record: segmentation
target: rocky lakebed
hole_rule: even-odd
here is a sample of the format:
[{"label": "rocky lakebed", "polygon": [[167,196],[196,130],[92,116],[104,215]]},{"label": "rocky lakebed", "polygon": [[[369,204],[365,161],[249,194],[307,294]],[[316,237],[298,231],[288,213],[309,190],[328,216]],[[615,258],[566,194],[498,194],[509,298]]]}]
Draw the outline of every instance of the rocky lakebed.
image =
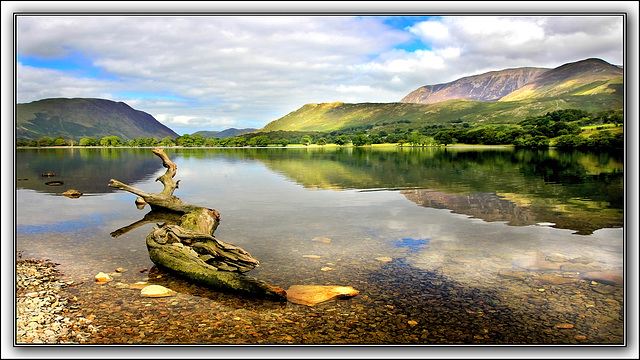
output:
[{"label": "rocky lakebed", "polygon": [[[374,260],[379,268],[375,272],[354,268],[351,279],[332,278],[326,267],[314,280],[340,284],[338,291],[348,291],[344,296],[336,293],[314,302],[290,300],[284,302],[246,298],[218,292],[187,282],[157,268],[128,269],[122,268],[96,270],[95,276],[71,280],[51,260],[19,259],[16,264],[16,345],[49,344],[406,344],[516,344],[537,345],[560,344],[624,344],[624,292],[622,276],[615,272],[597,271],[582,259],[516,260],[513,267],[501,270],[488,287],[483,287],[480,279],[465,283],[456,282],[433,271],[410,269],[399,259],[381,257]],[[337,291],[325,286],[318,286],[314,291]],[[302,293],[310,290],[292,287],[288,291]]]}]

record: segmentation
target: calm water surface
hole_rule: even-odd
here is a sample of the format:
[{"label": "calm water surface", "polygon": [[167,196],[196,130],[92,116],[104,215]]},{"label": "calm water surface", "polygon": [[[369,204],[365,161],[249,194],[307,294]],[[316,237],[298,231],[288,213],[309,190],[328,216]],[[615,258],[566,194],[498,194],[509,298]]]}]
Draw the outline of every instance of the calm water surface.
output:
[{"label": "calm water surface", "polygon": [[[249,251],[262,264],[248,274],[285,289],[292,285],[350,285],[362,292],[354,298],[308,306],[242,298],[199,287],[157,269],[148,257],[144,237],[160,219],[144,220],[150,208],[137,210],[133,194],[106,187],[112,178],[149,192],[160,192],[163,186],[154,180],[166,170],[150,149],[18,149],[16,154],[17,212],[16,248],[23,257],[49,258],[76,284],[72,289],[83,315],[92,314],[100,328],[92,343],[249,344],[622,344],[624,340],[624,231],[623,158],[614,154],[498,149],[303,149],[169,149],[165,151],[178,166],[179,189],[174,193],[185,202],[217,209],[223,216],[215,237]],[[115,282],[97,286],[92,279],[99,272],[112,272],[119,267],[129,269],[115,280],[126,283],[145,280],[172,288],[179,293],[171,298],[142,299],[136,291],[114,287]],[[85,193],[75,200],[61,195],[70,188]],[[62,186],[45,185],[50,181],[63,181]],[[54,178],[41,177],[44,172],[56,173]],[[327,243],[313,240],[320,237],[332,239]]]}]

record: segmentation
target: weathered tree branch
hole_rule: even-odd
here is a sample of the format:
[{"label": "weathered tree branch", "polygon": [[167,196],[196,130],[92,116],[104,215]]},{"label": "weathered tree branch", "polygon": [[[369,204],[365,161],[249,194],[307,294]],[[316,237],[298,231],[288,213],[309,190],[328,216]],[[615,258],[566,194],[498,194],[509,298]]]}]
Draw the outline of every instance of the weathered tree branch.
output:
[{"label": "weathered tree branch", "polygon": [[161,148],[156,148],[152,150],[154,154],[161,158],[163,162],[163,166],[167,169],[165,173],[156,179],[156,181],[160,181],[164,186],[163,191],[160,193],[168,197],[172,196],[174,191],[178,188],[179,181],[174,181],[173,177],[174,178],[177,172],[177,165],[170,160]]},{"label": "weathered tree branch", "polygon": [[[171,161],[161,148],[156,148],[151,151],[163,160],[163,166],[167,169],[165,173],[157,178],[156,181],[160,181],[164,186],[162,192],[158,193],[148,193],[123,183],[114,179],[111,179],[108,186],[129,192],[139,196],[154,209],[163,209],[186,214],[192,211],[203,209],[202,207],[187,204],[177,197],[172,194],[178,187],[179,181],[175,181],[174,178],[177,172],[177,165]],[[211,215],[219,222],[220,216],[218,212],[212,209],[208,210],[215,212]]]},{"label": "weathered tree branch", "polygon": [[[127,191],[136,195],[151,206],[152,212],[160,210],[182,214],[176,226],[175,221],[156,227],[148,234],[146,241],[150,258],[155,264],[194,281],[212,287],[248,295],[286,301],[286,293],[283,289],[275,287],[257,279],[241,274],[258,266],[259,262],[243,249],[216,239],[213,235],[220,221],[220,214],[217,210],[187,204],[172,194],[178,187],[179,181],[174,180],[177,170],[177,165],[171,161],[161,148],[151,150],[154,154],[161,158],[167,171],[155,180],[160,182],[164,185],[162,193],[149,193],[111,179],[108,186]],[[112,236],[118,236],[125,232],[149,222],[150,219],[144,219],[113,232]],[[142,203],[137,198],[136,203]]]}]

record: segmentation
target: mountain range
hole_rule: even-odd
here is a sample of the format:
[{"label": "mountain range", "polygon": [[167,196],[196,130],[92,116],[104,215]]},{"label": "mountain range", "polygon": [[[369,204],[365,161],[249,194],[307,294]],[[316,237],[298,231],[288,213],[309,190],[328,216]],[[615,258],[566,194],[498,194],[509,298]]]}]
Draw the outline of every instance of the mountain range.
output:
[{"label": "mountain range", "polygon": [[261,131],[328,131],[350,129],[372,129],[391,131],[398,129],[457,122],[492,124],[514,124],[529,117],[542,115],[548,112],[572,108],[592,112],[611,110],[622,110],[624,106],[624,73],[622,68],[600,59],[592,58],[570,63],[552,69],[529,67],[501,70],[463,78],[447,83],[423,86],[411,92],[396,103],[360,103],[352,104],[340,102],[308,104],[266,125]]},{"label": "mountain range", "polygon": [[154,137],[159,140],[167,137],[176,138],[178,134],[158,121],[151,115],[145,112],[133,109],[125,103],[102,99],[84,98],[52,98],[16,105],[16,139],[36,139],[46,136],[53,138],[60,136],[67,140],[72,139],[77,141],[86,137],[94,137],[98,139],[107,136],[117,136],[122,140],[126,141],[138,138]]},{"label": "mountain range", "polygon": [[228,137],[232,137],[244,134],[253,132],[258,131],[258,129],[252,128],[245,128],[241,129],[234,128],[230,128],[220,131],[198,131],[190,135],[201,135],[206,139],[210,138],[214,138],[223,139]]},{"label": "mountain range", "polygon": [[[386,103],[310,103],[264,126],[260,131],[328,131],[350,129],[367,129],[390,130],[449,123],[492,124],[514,124],[529,117],[542,115],[551,111],[574,108],[590,112],[613,110],[622,110],[624,106],[624,70],[601,59],[590,58],[553,68],[526,67],[501,70],[465,77],[447,83],[423,86],[409,93],[398,102]],[[44,136],[78,140],[90,136],[98,138],[114,135],[125,141],[137,138],[154,137],[159,140],[167,136],[175,138],[179,135],[149,114],[132,108],[125,103],[102,99],[78,99],[54,98],[16,105],[16,139],[36,139]],[[207,138],[212,137],[224,138],[258,130],[232,128],[222,131],[199,131],[195,133]]]}]

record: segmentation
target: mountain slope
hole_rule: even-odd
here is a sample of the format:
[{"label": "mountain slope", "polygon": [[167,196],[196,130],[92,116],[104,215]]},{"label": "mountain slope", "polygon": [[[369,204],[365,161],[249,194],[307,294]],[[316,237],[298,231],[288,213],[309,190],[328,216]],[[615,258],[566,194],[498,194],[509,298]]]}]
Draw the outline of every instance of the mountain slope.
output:
[{"label": "mountain slope", "polygon": [[473,124],[515,124],[524,119],[563,109],[581,109],[588,112],[594,112],[608,110],[618,110],[622,108],[622,101],[611,96],[601,95],[590,97],[590,101],[585,102],[585,96],[577,96],[562,98],[545,98],[537,100],[505,101],[484,102],[480,101],[459,99],[445,101],[433,104],[399,103],[338,103],[308,104],[266,125],[261,131],[329,131],[351,129],[376,129],[391,132],[397,129],[414,129],[418,126],[437,125],[458,122]]},{"label": "mountain slope", "polygon": [[[409,94],[399,103],[374,104],[370,103],[348,104],[339,102],[328,104],[308,104],[266,125],[262,131],[331,131],[351,128],[389,130],[413,128],[417,125],[422,126],[458,122],[493,124],[514,124],[529,117],[543,115],[548,112],[566,109],[578,109],[590,112],[610,110],[622,110],[624,106],[624,87],[623,70],[600,59],[588,59],[566,64],[554,69],[530,68],[509,69],[460,79],[451,83],[423,87]],[[518,86],[514,91],[505,95],[502,93]],[[455,97],[445,101],[431,102],[450,97]]]},{"label": "mountain slope", "polygon": [[523,86],[517,90],[503,97],[500,101],[508,101],[558,96],[567,95],[581,95],[610,94],[623,91],[623,70],[600,59],[588,59],[580,61],[566,64],[546,72]]},{"label": "mountain slope", "polygon": [[242,134],[251,133],[256,131],[259,129],[251,128],[245,128],[241,129],[233,128],[229,128],[221,131],[199,131],[190,135],[201,135],[206,139],[214,137],[219,139],[223,139],[229,137],[237,136]]},{"label": "mountain slope", "polygon": [[52,98],[16,105],[16,139],[35,139],[45,136],[54,138],[60,136],[66,139],[72,139],[77,141],[85,137],[94,137],[98,139],[107,136],[118,136],[121,140],[126,141],[137,138],[154,137],[159,140],[167,136],[174,138],[178,136],[174,131],[159,122],[151,115],[142,111],[136,110],[124,103],[101,99],[79,98]]},{"label": "mountain slope", "polygon": [[509,69],[489,72],[479,75],[465,77],[445,84],[429,85],[421,87],[405,96],[400,102],[429,104],[454,99],[466,99],[482,101],[495,101],[520,88],[533,79],[548,71],[549,69],[528,67],[523,68]]}]

